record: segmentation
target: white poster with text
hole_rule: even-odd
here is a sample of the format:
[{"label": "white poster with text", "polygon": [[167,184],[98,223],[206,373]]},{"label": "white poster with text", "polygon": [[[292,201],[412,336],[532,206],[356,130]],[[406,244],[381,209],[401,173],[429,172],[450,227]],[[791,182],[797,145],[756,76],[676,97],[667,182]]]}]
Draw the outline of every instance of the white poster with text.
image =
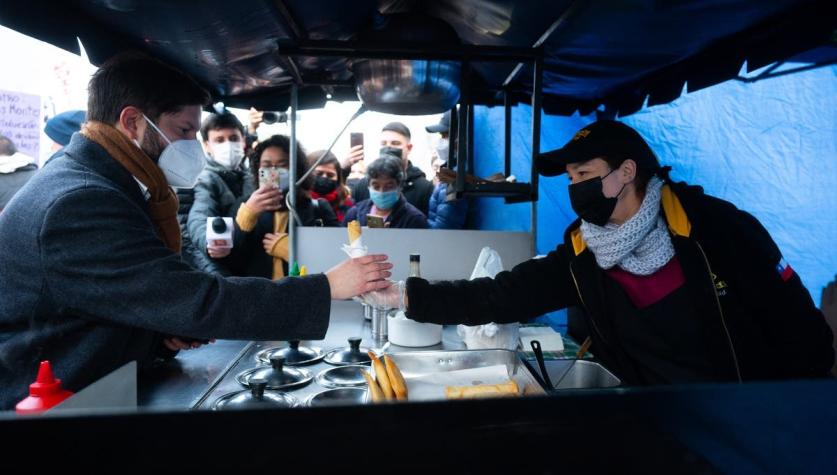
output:
[{"label": "white poster with text", "polygon": [[41,100],[40,96],[9,91],[0,90],[0,134],[10,139],[15,145],[18,151],[38,160],[39,156],[41,121]]}]

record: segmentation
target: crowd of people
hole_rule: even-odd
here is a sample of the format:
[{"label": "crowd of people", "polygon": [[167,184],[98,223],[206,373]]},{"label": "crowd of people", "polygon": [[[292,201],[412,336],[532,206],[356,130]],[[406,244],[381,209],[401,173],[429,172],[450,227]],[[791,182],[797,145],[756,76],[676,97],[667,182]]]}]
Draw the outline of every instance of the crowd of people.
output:
[{"label": "crowd of people", "polygon": [[[353,147],[342,161],[331,151],[321,150],[307,153],[303,145],[297,142],[295,179],[306,178],[296,187],[295,200],[288,199],[290,184],[290,137],[276,134],[259,141],[257,131],[262,119],[262,112],[251,109],[247,128],[234,114],[227,112],[209,114],[201,124],[200,135],[206,155],[206,165],[194,188],[177,189],[180,203],[178,217],[184,241],[183,258],[196,268],[225,275],[254,276],[278,279],[288,275],[288,224],[292,216],[300,226],[338,227],[357,219],[363,227],[373,215],[387,228],[425,229],[429,228],[462,229],[465,225],[468,200],[447,200],[447,187],[434,176],[432,181],[408,158],[412,148],[410,130],[401,122],[391,122],[381,129],[380,149],[372,154],[365,154],[362,145]],[[234,217],[233,246],[220,247],[206,240],[207,218]],[[447,138],[450,116],[446,114],[439,123],[427,127],[428,132],[440,134],[445,145],[438,147],[434,161],[434,171],[447,160]],[[363,176],[350,182],[351,171],[363,169]]]},{"label": "crowd of people", "polygon": [[[404,282],[390,282],[392,265],[383,254],[348,259],[323,273],[290,279],[288,231],[292,219],[304,226],[342,226],[352,221],[392,228],[462,228],[469,202],[448,200],[447,186],[425,176],[410,160],[411,132],[403,123],[391,122],[381,129],[378,151],[367,153],[357,144],[342,161],[324,150],[309,154],[296,143],[296,169],[291,173],[292,142],[288,136],[255,137],[262,113],[253,110],[248,128],[227,112],[200,117],[211,96],[184,72],[140,53],[124,53],[105,62],[90,79],[88,111],[56,116],[47,131],[56,143],[56,152],[40,171],[6,137],[0,137],[0,185],[9,177],[25,183],[0,211],[0,384],[0,411],[22,399],[41,360],[57,362],[56,373],[70,390],[78,390],[131,360],[143,365],[215,338],[255,340],[318,340],[326,336],[332,300],[359,298],[378,307],[401,308],[414,320],[443,324],[521,321],[570,306],[582,306],[590,329],[592,351],[628,385],[824,377],[834,364],[833,335],[819,309],[766,230],[753,216],[692,186],[672,180],[644,139],[626,124],[602,119],[583,128],[562,148],[538,155],[535,165],[542,176],[568,175],[570,203],[579,217],[565,232],[565,242],[544,257],[531,259],[491,278],[435,283],[413,277]],[[434,167],[442,167],[449,156],[449,115],[427,129],[440,135]],[[219,219],[231,223],[231,245],[206,238]],[[789,345],[791,355],[777,362],[773,356],[778,345]],[[829,285],[823,308],[834,310],[835,290]]]},{"label": "crowd of people", "polygon": [[[290,138],[276,134],[259,141],[258,131],[264,113],[251,108],[247,127],[232,112],[211,113],[202,120],[199,131],[206,163],[194,187],[176,188],[179,206],[177,218],[181,229],[183,259],[196,269],[228,276],[255,276],[278,279],[288,274],[288,225],[291,212],[300,226],[338,227],[356,219],[365,227],[369,216],[377,216],[386,228],[437,229],[464,229],[469,199],[448,200],[447,185],[439,180],[439,169],[448,162],[450,114],[445,113],[439,123],[426,126],[427,133],[438,134],[432,161],[434,175],[431,179],[410,160],[412,133],[404,123],[391,121],[382,128],[379,139],[380,149],[370,154],[365,152],[362,145],[354,146],[342,160],[329,150],[318,150],[308,154],[301,144],[297,145],[297,179],[315,167],[297,188],[294,206],[286,198],[289,189]],[[0,135],[0,210],[38,169],[33,159],[18,152],[10,139]],[[61,153],[85,121],[85,110],[71,110],[54,116],[46,122],[44,131],[54,141],[46,164]],[[234,217],[233,247],[221,247],[207,240],[207,218]]]}]

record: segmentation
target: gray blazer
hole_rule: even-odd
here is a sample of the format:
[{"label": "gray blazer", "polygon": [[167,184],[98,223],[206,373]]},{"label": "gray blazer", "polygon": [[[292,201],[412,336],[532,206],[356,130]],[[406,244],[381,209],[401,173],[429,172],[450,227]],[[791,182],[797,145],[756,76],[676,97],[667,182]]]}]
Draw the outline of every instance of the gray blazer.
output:
[{"label": "gray blazer", "polygon": [[164,246],[147,214],[146,203],[134,178],[99,146],[76,133],[62,155],[51,161],[21,189],[0,215],[0,409],[10,409],[26,395],[41,360],[50,360],[54,371],[68,389],[77,391],[128,361],[149,362],[159,353],[163,336],[174,335],[205,339],[322,339],[326,333],[330,310],[330,288],[325,275],[285,279],[275,282],[259,278],[227,278],[194,270]]}]

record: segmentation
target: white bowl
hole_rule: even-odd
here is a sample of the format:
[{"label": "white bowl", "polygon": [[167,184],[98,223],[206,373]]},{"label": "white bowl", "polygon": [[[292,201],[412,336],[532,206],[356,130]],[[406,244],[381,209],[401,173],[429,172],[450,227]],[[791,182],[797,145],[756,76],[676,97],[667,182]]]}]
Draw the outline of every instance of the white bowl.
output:
[{"label": "white bowl", "polygon": [[424,347],[439,344],[442,340],[442,325],[417,322],[406,317],[402,311],[388,317],[388,340],[393,344],[408,347]]}]

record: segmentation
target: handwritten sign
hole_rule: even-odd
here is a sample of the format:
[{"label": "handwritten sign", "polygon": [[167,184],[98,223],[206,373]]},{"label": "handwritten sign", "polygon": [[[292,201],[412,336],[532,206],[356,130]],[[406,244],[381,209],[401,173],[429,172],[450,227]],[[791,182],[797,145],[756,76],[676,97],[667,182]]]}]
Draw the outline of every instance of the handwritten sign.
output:
[{"label": "handwritten sign", "polygon": [[36,159],[39,157],[39,153],[41,122],[41,100],[40,96],[0,90],[0,133],[10,139],[15,145],[19,151]]}]

